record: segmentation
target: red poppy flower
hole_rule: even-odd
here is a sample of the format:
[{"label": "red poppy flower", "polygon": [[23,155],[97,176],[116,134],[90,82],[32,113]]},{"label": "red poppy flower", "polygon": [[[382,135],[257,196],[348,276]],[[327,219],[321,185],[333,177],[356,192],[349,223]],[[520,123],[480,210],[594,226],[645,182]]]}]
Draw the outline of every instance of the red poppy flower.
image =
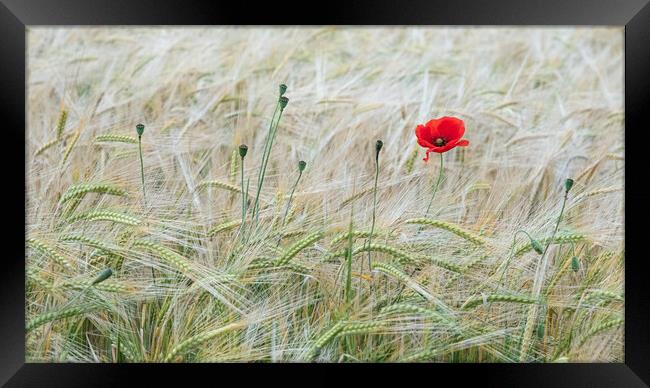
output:
[{"label": "red poppy flower", "polygon": [[418,125],[415,131],[419,145],[427,149],[426,156],[423,160],[428,161],[430,152],[444,153],[457,146],[465,146],[469,145],[469,141],[465,139],[461,139],[465,132],[464,123],[460,118],[446,116],[436,119],[432,119],[424,125]]}]

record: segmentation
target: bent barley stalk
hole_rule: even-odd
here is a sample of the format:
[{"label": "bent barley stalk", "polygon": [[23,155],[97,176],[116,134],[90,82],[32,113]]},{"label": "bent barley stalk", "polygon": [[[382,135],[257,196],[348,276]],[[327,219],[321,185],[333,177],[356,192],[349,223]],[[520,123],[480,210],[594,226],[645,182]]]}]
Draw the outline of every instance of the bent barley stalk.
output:
[{"label": "bent barley stalk", "polygon": [[65,151],[62,160],[61,165],[63,166],[66,162],[80,136],[81,131],[77,130],[73,136],[73,137]]},{"label": "bent barley stalk", "polygon": [[414,219],[410,219],[405,221],[405,223],[410,224],[417,224],[431,226],[443,229],[453,233],[460,237],[477,245],[485,245],[485,241],[483,239],[468,231],[463,229],[456,225],[448,222],[437,220],[430,219],[426,218],[416,218]]},{"label": "bent barley stalk", "polygon": [[112,184],[108,183],[84,183],[71,186],[69,188],[61,199],[61,203],[64,203],[72,199],[82,197],[89,193],[93,193],[110,195],[119,196],[125,196],[127,195],[126,191]]},{"label": "bent barley stalk", "polygon": [[339,210],[356,200],[368,194],[373,191],[374,187],[370,187],[368,188],[363,190],[349,197],[340,203]]},{"label": "bent barley stalk", "polygon": [[241,188],[230,184],[225,182],[214,180],[209,181],[205,181],[200,183],[196,186],[196,191],[200,191],[210,187],[218,188],[238,193],[242,192]]},{"label": "bent barley stalk", "polygon": [[106,221],[123,224],[131,226],[136,226],[140,224],[141,220],[135,217],[125,214],[112,211],[104,210],[99,210],[95,211],[91,211],[73,216],[67,219],[67,223],[71,223],[83,220],[86,221]]},{"label": "bent barley stalk", "polygon": [[231,152],[230,167],[230,171],[229,178],[230,182],[234,183],[236,181],[239,165],[238,166],[239,158],[239,153],[238,149],[233,149],[232,154]]},{"label": "bent barley stalk", "polygon": [[473,296],[468,299],[461,307],[461,309],[469,309],[485,303],[498,302],[516,303],[523,304],[529,304],[537,302],[532,298],[521,296],[510,295],[496,294],[492,294],[484,297],[480,296]]},{"label": "bent barley stalk", "polygon": [[149,241],[143,240],[136,240],[134,244],[135,247],[141,247],[158,254],[166,261],[171,264],[182,272],[182,273],[187,274],[190,272],[190,265],[184,257],[173,251],[163,246]]},{"label": "bent barley stalk", "polygon": [[[124,293],[133,292],[134,288],[128,284],[120,283],[114,281],[112,282],[105,282],[99,283],[94,285],[95,288],[101,291],[109,292],[114,293]],[[69,280],[65,281],[59,285],[55,285],[51,288],[55,289],[59,287],[72,289],[79,290],[84,290],[92,284],[92,280]]]},{"label": "bent barley stalk", "polygon": [[26,327],[26,331],[29,332],[42,325],[46,323],[71,317],[93,311],[99,307],[97,306],[74,306],[72,307],[66,308],[59,311],[41,314],[32,320],[27,323]]},{"label": "bent barley stalk", "polygon": [[[358,238],[367,238],[370,234],[370,232],[365,231],[353,230],[355,231],[341,233],[334,237],[330,242],[330,246],[334,246],[341,242],[346,241],[347,243],[348,238],[351,237],[355,239]],[[380,230],[373,233],[376,235],[380,235],[381,234]]]},{"label": "bent barley stalk", "polygon": [[95,141],[100,143],[105,142],[112,142],[132,144],[137,144],[138,142],[137,138],[133,136],[116,134],[103,134],[95,137]]},{"label": "bent barley stalk", "polygon": [[311,245],[322,238],[325,233],[318,231],[312,233],[295,243],[287,249],[285,254],[275,260],[277,265],[281,265],[289,263],[299,252]]},{"label": "bent barley stalk", "polygon": [[624,318],[616,318],[611,320],[610,320],[596,326],[587,332],[579,341],[579,346],[581,346],[590,338],[600,333],[601,332],[611,328],[618,327],[624,323]]},{"label": "bent barley stalk", "polygon": [[38,156],[45,151],[53,146],[57,144],[62,140],[57,138],[46,143],[39,148],[35,151],[34,156]]},{"label": "bent barley stalk", "polygon": [[64,131],[68,116],[68,114],[67,110],[63,109],[60,114],[59,119],[57,123],[56,134],[56,139],[60,140],[63,136]]},{"label": "bent barley stalk", "polygon": [[56,262],[66,268],[71,269],[72,267],[68,259],[63,256],[42,242],[32,238],[27,240],[27,245],[35,249],[45,255],[50,257]]},{"label": "bent barley stalk", "polygon": [[385,325],[381,322],[350,322],[345,324],[343,328],[336,334],[336,337],[341,337],[353,335],[366,334],[372,333],[382,329]]},{"label": "bent barley stalk", "polygon": [[62,235],[60,238],[61,241],[78,242],[100,250],[110,254],[116,254],[115,249],[109,246],[102,241],[90,238],[80,235]]},{"label": "bent barley stalk", "polygon": [[342,320],[337,322],[323,333],[314,343],[308,354],[308,359],[312,359],[316,357],[320,354],[320,350],[332,340],[336,337],[339,332],[346,326],[346,322]]},{"label": "bent barley stalk", "polygon": [[227,222],[217,225],[209,230],[207,234],[209,238],[210,237],[213,237],[222,232],[230,230],[235,228],[241,225],[243,220],[239,219]]},{"label": "bent barley stalk", "polygon": [[441,319],[440,314],[433,310],[428,309],[415,305],[407,303],[399,303],[384,307],[379,311],[383,315],[391,315],[414,314],[418,314],[427,316],[433,318]]},{"label": "bent barley stalk", "polygon": [[241,323],[234,323],[203,333],[191,337],[177,345],[167,354],[163,360],[165,362],[172,362],[176,356],[185,352],[190,349],[223,333],[243,328],[247,325]]}]

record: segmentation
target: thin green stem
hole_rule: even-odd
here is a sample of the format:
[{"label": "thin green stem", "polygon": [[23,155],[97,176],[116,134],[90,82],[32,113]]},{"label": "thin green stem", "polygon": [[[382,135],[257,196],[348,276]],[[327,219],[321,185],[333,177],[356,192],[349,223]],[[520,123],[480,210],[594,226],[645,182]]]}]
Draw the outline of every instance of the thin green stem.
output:
[{"label": "thin green stem", "polygon": [[506,272],[513,254],[516,243],[517,234],[522,233],[526,234],[531,241],[532,244],[533,239],[530,235],[529,233],[522,229],[521,229],[516,232],[515,233],[513,237],[513,241],[510,252],[509,253],[503,269],[501,275],[497,284],[501,284],[502,279]]},{"label": "thin green stem", "polygon": [[433,192],[429,203],[425,214],[425,217],[429,216],[428,215],[434,199],[438,188],[443,176],[443,174],[444,168],[443,170],[444,164],[443,153],[440,153],[440,168],[438,178],[433,188]]},{"label": "thin green stem", "polygon": [[286,217],[287,217],[294,193],[298,183],[302,175],[302,170],[301,172],[300,170],[299,175],[292,188],[289,199],[287,203],[282,221],[281,226],[282,227],[283,227],[286,221]]},{"label": "thin green stem", "polygon": [[242,200],[242,225],[244,224],[246,213],[247,208],[246,207],[246,193],[247,195],[244,185],[244,158],[241,158],[241,180]]},{"label": "thin green stem", "polygon": [[[553,232],[540,258],[540,263],[537,268],[535,276],[535,280],[533,286],[533,298],[537,299],[540,293],[546,268],[547,261],[546,254],[556,234],[560,224],[568,197],[568,189],[567,189],[564,196],[560,213]],[[537,320],[537,314],[540,303],[539,299],[535,304],[531,305],[525,326],[520,355],[520,361],[523,362],[526,360],[528,349],[530,347],[529,340],[536,322]]]},{"label": "thin green stem", "polygon": [[279,100],[274,113],[269,130],[269,134],[268,134],[259,174],[258,175],[258,183],[255,201],[251,217],[258,221],[259,219],[259,198],[263,184],[265,176],[267,166],[275,136],[282,114],[284,109],[280,109],[280,111],[277,119],[274,124],[275,116],[280,105]]},{"label": "thin green stem", "polygon": [[145,206],[146,206],[146,195],[145,186],[144,175],[143,160],[141,142],[141,135],[138,136],[139,149],[139,153],[141,169],[141,178],[143,194],[143,198]]},{"label": "thin green stem", "polygon": [[[379,170],[378,154],[377,153],[376,162],[376,172],[374,181],[373,196],[373,205],[372,220],[370,233],[368,237],[367,244],[370,247],[372,238],[374,232],[376,217],[377,195],[377,189]],[[369,271],[372,271],[371,255],[371,251],[372,250],[368,249],[368,265]]]}]

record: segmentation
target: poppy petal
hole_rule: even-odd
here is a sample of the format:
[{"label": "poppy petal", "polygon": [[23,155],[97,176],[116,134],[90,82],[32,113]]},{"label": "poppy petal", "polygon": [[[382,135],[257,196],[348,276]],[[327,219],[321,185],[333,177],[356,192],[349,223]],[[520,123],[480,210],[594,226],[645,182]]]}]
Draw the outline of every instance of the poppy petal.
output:
[{"label": "poppy petal", "polygon": [[430,129],[427,127],[422,125],[418,125],[415,130],[419,145],[426,148],[433,146],[431,143]]},{"label": "poppy petal", "polygon": [[440,119],[433,119],[428,121],[425,125],[429,130],[429,137],[431,143],[434,139],[441,136],[440,135],[439,130],[438,130]]},{"label": "poppy petal", "polygon": [[443,146],[437,147],[432,147],[430,150],[437,153],[443,153],[448,151],[456,147],[457,146],[459,141],[456,138]]},{"label": "poppy petal", "polygon": [[449,142],[455,139],[460,139],[464,134],[465,130],[463,121],[457,118],[453,117],[446,117],[441,118],[439,123],[437,127],[438,132],[441,137],[445,139]]},{"label": "poppy petal", "polygon": [[456,143],[456,146],[462,146],[464,147],[469,145],[469,141],[465,139],[463,139],[461,140]]}]

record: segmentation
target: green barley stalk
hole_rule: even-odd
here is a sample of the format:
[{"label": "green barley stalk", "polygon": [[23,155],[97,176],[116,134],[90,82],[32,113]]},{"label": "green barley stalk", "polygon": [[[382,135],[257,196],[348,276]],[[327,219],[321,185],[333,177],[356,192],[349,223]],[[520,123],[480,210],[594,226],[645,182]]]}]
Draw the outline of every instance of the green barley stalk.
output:
[{"label": "green barley stalk", "polygon": [[322,335],[317,338],[313,345],[308,354],[308,359],[312,359],[316,357],[320,354],[321,349],[337,336],[338,333],[346,326],[346,322],[342,320],[337,322],[332,326],[325,331]]},{"label": "green barley stalk", "polygon": [[461,307],[461,309],[469,309],[485,303],[492,302],[503,302],[525,304],[531,304],[536,302],[536,300],[528,297],[512,295],[502,294],[493,294],[482,297],[476,296],[470,297]]},{"label": "green barley stalk", "polygon": [[143,240],[137,240],[134,244],[135,247],[141,247],[158,254],[163,259],[171,264],[183,273],[187,275],[190,271],[190,265],[184,257],[173,251],[163,246],[149,241]]},{"label": "green barley stalk", "polygon": [[116,142],[121,143],[134,144],[138,143],[138,139],[135,137],[126,135],[114,134],[105,134],[95,137],[95,142]]},{"label": "green barley stalk", "polygon": [[235,182],[238,168],[239,161],[239,157],[238,150],[234,148],[231,154],[230,165],[230,174],[229,176],[230,182]]},{"label": "green barley stalk", "polygon": [[109,195],[120,196],[125,196],[127,195],[126,191],[109,183],[84,183],[71,186],[68,189],[61,199],[61,203],[64,203],[72,199],[80,198],[84,196],[89,193],[105,194]]},{"label": "green barley stalk", "polygon": [[42,325],[46,323],[67,318],[86,313],[92,311],[94,308],[87,306],[74,306],[57,311],[53,312],[45,313],[38,316],[27,323],[26,327],[26,331],[29,332]]},{"label": "green barley stalk", "polygon": [[181,354],[192,348],[221,334],[227,332],[240,329],[245,327],[244,323],[239,322],[237,323],[232,323],[219,328],[195,335],[191,337],[172,348],[172,350],[164,357],[163,362],[171,362],[179,354]]},{"label": "green barley stalk", "polygon": [[49,257],[59,264],[68,269],[71,269],[72,267],[69,261],[63,256],[42,242],[32,238],[27,240],[27,245],[32,248],[36,250]]},{"label": "green barley stalk", "polygon": [[413,170],[415,161],[419,152],[419,149],[415,146],[411,154],[407,160],[405,164],[405,170],[407,174],[411,174]]},{"label": "green barley stalk", "polygon": [[214,180],[210,180],[212,181],[205,181],[200,183],[196,186],[196,190],[199,191],[208,187],[214,187],[222,189],[229,191],[240,193],[242,193],[242,189],[239,187],[229,184],[225,182]]},{"label": "green barley stalk", "polygon": [[411,314],[418,314],[426,316],[437,319],[442,319],[439,313],[433,310],[427,309],[413,304],[405,303],[397,303],[399,304],[394,304],[384,307],[379,311],[383,315],[388,315]]},{"label": "green barley stalk", "polygon": [[219,233],[229,230],[242,225],[242,220],[237,219],[239,220],[235,220],[227,222],[217,225],[209,230],[207,235],[209,236],[207,237],[213,237]]},{"label": "green barley stalk", "polygon": [[[114,282],[105,282],[100,284],[95,284],[95,288],[101,291],[109,292],[114,293],[126,293],[132,291],[132,287],[126,284]],[[73,289],[78,290],[84,290],[92,285],[92,281],[88,280],[69,280],[64,282],[59,285],[61,287]]]},{"label": "green barley stalk", "polygon": [[64,108],[61,112],[57,125],[56,134],[56,139],[61,140],[61,139],[63,135],[68,115],[68,113]]},{"label": "green barley stalk", "polygon": [[342,201],[340,207],[339,205],[339,210],[358,199],[373,191],[373,187],[372,187],[365,189],[357,193],[356,193]]},{"label": "green barley stalk", "polygon": [[46,143],[35,151],[34,156],[38,156],[39,155],[48,149],[55,145],[61,141],[61,139],[56,138]]},{"label": "green barley stalk", "polygon": [[355,230],[346,232],[337,235],[330,241],[330,245],[333,247],[339,243],[345,241],[347,242],[350,238],[354,239],[359,238],[367,238],[370,234],[370,232],[366,231]]},{"label": "green barley stalk", "polygon": [[67,223],[72,223],[80,220],[93,221],[108,221],[112,222],[119,223],[131,226],[136,226],[140,224],[141,220],[135,217],[129,215],[106,210],[94,210],[83,213],[74,216],[67,219]]},{"label": "green barley stalk", "polygon": [[405,273],[398,268],[387,263],[375,262],[372,269],[383,273],[397,279],[407,285],[425,299],[435,304],[442,310],[448,313],[452,311],[443,303],[435,297]]},{"label": "green barley stalk", "polygon": [[61,241],[65,241],[78,242],[87,245],[102,251],[109,254],[115,254],[114,249],[109,246],[102,241],[90,238],[80,235],[63,235],[59,238]]},{"label": "green barley stalk", "polygon": [[379,330],[384,327],[384,322],[350,322],[345,324],[343,328],[336,334],[336,337],[341,337],[353,335],[366,334],[374,332]]},{"label": "green barley stalk", "polygon": [[63,157],[61,164],[61,166],[65,164],[71,152],[74,147],[80,136],[80,130],[77,130],[73,136],[73,137],[65,151]]},{"label": "green barley stalk", "polygon": [[285,254],[275,260],[277,265],[281,265],[289,263],[298,253],[307,247],[311,245],[323,237],[324,233],[319,231],[312,233],[295,243],[290,247],[287,250]]},{"label": "green barley stalk", "polygon": [[405,221],[405,223],[410,224],[417,224],[431,226],[443,229],[453,233],[460,237],[477,245],[485,245],[486,243],[483,239],[468,231],[463,229],[456,225],[448,222],[437,220],[430,219],[426,218],[416,218],[414,219],[410,219]]},{"label": "green barley stalk", "polygon": [[581,346],[591,337],[599,333],[608,329],[620,326],[624,323],[624,318],[616,318],[611,320],[610,320],[596,326],[587,332],[579,341],[579,346]]}]

